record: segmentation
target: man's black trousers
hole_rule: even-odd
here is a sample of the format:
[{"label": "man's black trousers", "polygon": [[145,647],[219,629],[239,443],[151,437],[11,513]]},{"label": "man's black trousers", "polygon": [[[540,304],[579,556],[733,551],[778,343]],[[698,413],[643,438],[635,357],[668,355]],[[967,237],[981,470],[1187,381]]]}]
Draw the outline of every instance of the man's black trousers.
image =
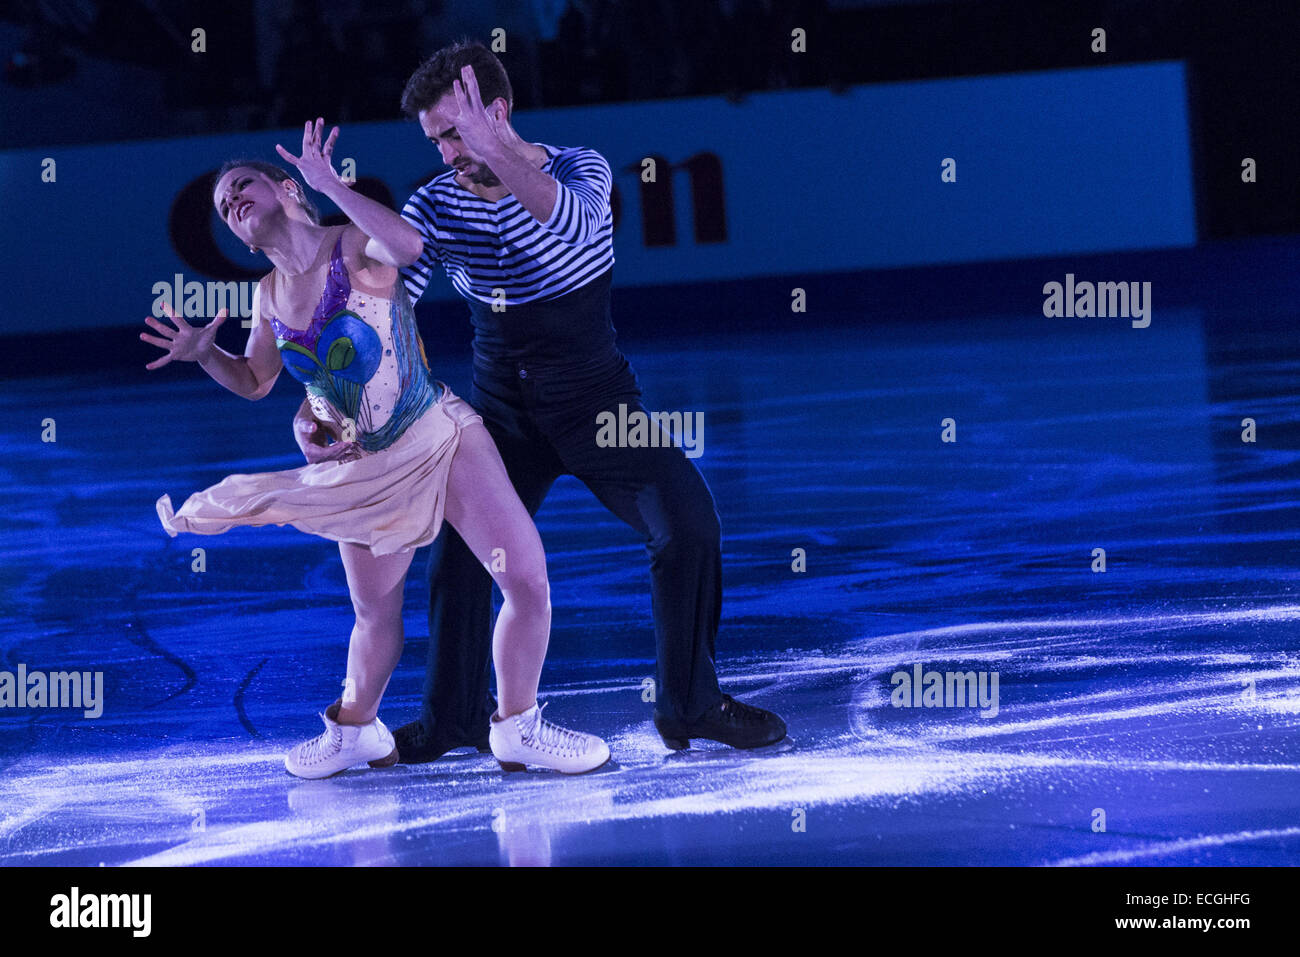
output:
[{"label": "man's black trousers", "polygon": [[[711,493],[692,461],[677,447],[620,448],[597,445],[599,412],[645,411],[636,377],[625,358],[621,354],[576,368],[550,372],[518,362],[483,368],[476,363],[470,404],[481,414],[528,514],[535,515],[556,478],[572,473],[615,515],[642,535],[650,561],[652,606],[657,652],[655,711],[674,720],[693,723],[721,698],[714,666],[715,640],[721,608],[721,556],[719,520]],[[430,550],[428,570],[430,590],[428,662],[420,720],[427,739],[447,745],[469,744],[487,732],[491,644],[492,582],[489,574],[450,525],[445,524]]]}]

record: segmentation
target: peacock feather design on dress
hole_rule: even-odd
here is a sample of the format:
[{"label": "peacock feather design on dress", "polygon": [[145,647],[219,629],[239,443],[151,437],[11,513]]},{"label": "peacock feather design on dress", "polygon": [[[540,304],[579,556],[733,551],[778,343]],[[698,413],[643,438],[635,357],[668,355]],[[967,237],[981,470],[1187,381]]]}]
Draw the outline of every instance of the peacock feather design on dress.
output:
[{"label": "peacock feather design on dress", "polygon": [[389,446],[440,397],[441,389],[432,379],[410,301],[399,275],[387,300],[398,375],[398,395],[388,420],[375,429],[365,397],[366,387],[381,365],[383,348],[378,332],[346,307],[352,288],[342,257],[341,236],[334,248],[324,291],[308,329],[294,330],[271,318],[284,367],[314,395],[319,396],[356,424],[356,443],[366,452],[377,452]]}]

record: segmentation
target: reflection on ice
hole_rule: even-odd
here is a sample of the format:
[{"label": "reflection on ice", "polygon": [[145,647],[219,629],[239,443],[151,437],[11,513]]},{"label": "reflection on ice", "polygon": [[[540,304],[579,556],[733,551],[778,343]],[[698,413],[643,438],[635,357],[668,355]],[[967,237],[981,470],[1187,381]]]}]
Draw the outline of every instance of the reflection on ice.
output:
[{"label": "reflection on ice", "polygon": [[[942,822],[953,812],[964,817],[962,843],[981,845],[980,860],[1025,863],[1196,862],[1208,854],[1294,862],[1300,842],[1288,821],[1300,770],[1295,734],[1300,668],[1265,635],[1257,653],[1194,650],[1205,630],[1248,621],[1289,629],[1300,608],[1280,606],[1222,613],[974,624],[852,641],[814,655],[779,653],[753,656],[724,675],[728,686],[787,715],[793,737],[780,745],[749,754],[708,745],[678,755],[664,750],[625,679],[585,680],[555,689],[568,708],[602,716],[615,763],[592,775],[503,774],[490,756],[458,752],[430,765],[351,771],[327,781],[301,782],[284,774],[280,757],[291,740],[210,742],[157,750],[156,743],[101,759],[84,752],[47,763],[34,751],[10,766],[1,780],[0,861],[156,865],[303,863],[362,865],[441,863],[557,864],[601,860],[762,860],[769,842],[831,855],[827,860],[905,863],[912,858],[895,833],[905,809],[931,808],[930,822],[905,831],[927,861],[956,855]],[[1001,708],[996,720],[981,719],[972,709],[891,707],[889,673],[916,664],[995,669],[1001,674]],[[1106,806],[1110,833],[1089,829],[1089,811]],[[713,837],[681,853],[673,845],[699,829]],[[1187,839],[1186,815],[1217,824]],[[789,820],[801,810],[809,822],[804,845]],[[1035,842],[1002,834],[1033,824]],[[1184,644],[1156,654],[1154,635]],[[1202,794],[1183,809],[1170,796]],[[711,859],[711,841],[721,836],[726,849]],[[1224,833],[1225,817],[1249,825]]]}]

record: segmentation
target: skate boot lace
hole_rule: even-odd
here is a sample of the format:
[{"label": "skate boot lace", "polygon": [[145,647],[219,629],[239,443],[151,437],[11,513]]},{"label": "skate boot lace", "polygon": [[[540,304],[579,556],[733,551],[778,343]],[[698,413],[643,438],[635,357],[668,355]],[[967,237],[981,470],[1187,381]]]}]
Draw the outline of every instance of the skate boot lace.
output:
[{"label": "skate boot lace", "polygon": [[300,760],[303,765],[316,764],[328,759],[341,750],[342,746],[342,731],[338,725],[328,726],[324,732],[306,744],[300,753]]},{"label": "skate boot lace", "polygon": [[586,735],[568,730],[551,723],[543,718],[542,711],[548,706],[544,704],[538,707],[534,723],[521,734],[521,740],[528,746],[559,756],[579,756],[586,753],[588,745],[588,739]]},{"label": "skate boot lace", "polygon": [[721,709],[723,717],[734,725],[742,725],[762,722],[767,717],[767,712],[740,702],[728,695],[724,695],[725,706]]}]

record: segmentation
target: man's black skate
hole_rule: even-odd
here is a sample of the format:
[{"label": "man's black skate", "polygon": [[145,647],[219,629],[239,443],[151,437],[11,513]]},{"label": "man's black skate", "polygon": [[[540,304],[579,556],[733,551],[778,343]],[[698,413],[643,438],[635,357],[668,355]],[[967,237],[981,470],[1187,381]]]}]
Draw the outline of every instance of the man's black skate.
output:
[{"label": "man's black skate", "polygon": [[774,713],[736,701],[730,695],[723,695],[722,699],[693,724],[687,725],[656,715],[654,719],[655,725],[666,746],[674,751],[689,748],[692,737],[718,741],[738,749],[751,749],[775,743],[785,737],[787,729],[783,720]]},{"label": "man's black skate", "polygon": [[474,741],[460,741],[432,740],[426,736],[421,722],[417,720],[397,728],[392,732],[397,748],[399,764],[416,764],[432,762],[452,750],[465,747],[475,747],[481,753],[490,753],[488,729],[484,728],[481,738]]}]

